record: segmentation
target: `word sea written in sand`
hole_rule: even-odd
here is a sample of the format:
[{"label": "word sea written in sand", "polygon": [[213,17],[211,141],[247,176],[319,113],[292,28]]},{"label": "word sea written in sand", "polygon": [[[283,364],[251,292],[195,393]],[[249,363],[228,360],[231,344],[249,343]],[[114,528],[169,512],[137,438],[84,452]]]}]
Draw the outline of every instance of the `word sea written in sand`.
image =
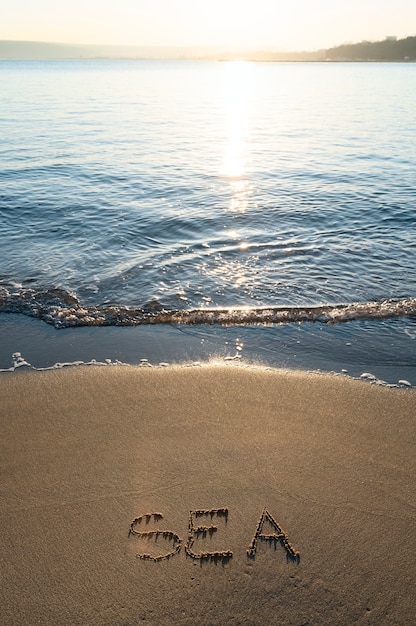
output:
[{"label": "word sea written in sand", "polygon": [[[165,540],[169,548],[166,552],[152,553],[141,551],[136,554],[138,558],[151,561],[159,561],[171,558],[180,552],[184,544],[185,554],[193,559],[218,562],[219,561],[225,562],[232,558],[233,552],[229,549],[213,551],[197,551],[195,544],[197,540],[210,537],[219,530],[214,521],[221,518],[228,522],[228,508],[219,508],[217,509],[207,509],[191,510],[189,514],[187,540],[185,544],[179,535],[175,531],[157,529],[149,530],[143,530],[142,526],[143,522],[147,524],[153,519],[155,523],[163,519],[162,513],[148,513],[135,518],[130,525],[129,536],[155,545],[160,539]],[[268,511],[264,509],[259,520],[252,540],[247,550],[247,558],[255,559],[258,541],[267,542],[275,547],[279,544],[285,549],[287,558],[298,563],[300,562],[300,553],[294,550],[289,541],[286,533]],[[265,527],[270,531],[265,533]]]}]

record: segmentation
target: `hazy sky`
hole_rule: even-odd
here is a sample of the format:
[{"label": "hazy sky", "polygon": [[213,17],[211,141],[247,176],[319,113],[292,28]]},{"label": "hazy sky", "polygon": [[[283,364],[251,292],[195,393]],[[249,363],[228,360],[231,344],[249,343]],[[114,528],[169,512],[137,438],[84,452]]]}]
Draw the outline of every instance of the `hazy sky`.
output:
[{"label": "hazy sky", "polygon": [[205,45],[296,50],[308,50],[328,47],[348,41],[352,42],[383,39],[388,35],[404,36],[416,34],[416,0],[67,0],[0,0],[0,39],[7,39],[96,44],[194,46]]}]

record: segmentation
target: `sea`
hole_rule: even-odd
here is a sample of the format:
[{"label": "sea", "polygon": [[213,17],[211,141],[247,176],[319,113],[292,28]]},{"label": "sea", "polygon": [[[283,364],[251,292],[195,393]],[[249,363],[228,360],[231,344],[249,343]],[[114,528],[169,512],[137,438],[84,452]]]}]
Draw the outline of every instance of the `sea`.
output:
[{"label": "sea", "polygon": [[416,386],[416,65],[412,63],[276,63],[78,59],[70,61],[0,61],[0,368],[2,372],[84,364],[161,366],[174,363],[233,362],[336,373],[380,384]]}]

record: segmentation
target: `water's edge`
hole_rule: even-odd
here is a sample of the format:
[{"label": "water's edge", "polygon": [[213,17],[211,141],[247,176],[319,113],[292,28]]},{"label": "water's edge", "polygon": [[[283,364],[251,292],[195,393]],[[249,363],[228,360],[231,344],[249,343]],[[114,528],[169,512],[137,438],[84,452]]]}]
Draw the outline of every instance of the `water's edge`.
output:
[{"label": "water's edge", "polygon": [[30,369],[43,371],[83,365],[162,367],[170,365],[196,365],[209,362],[264,366],[280,369],[329,372],[369,381],[375,384],[411,387],[416,387],[416,365],[414,354],[416,331],[407,319],[384,321],[358,320],[339,325],[311,322],[296,324],[258,326],[254,325],[240,326],[163,324],[122,327],[118,326],[69,328],[59,330],[38,320],[17,314],[1,314],[0,319],[3,337],[0,349],[0,370],[3,374]]}]

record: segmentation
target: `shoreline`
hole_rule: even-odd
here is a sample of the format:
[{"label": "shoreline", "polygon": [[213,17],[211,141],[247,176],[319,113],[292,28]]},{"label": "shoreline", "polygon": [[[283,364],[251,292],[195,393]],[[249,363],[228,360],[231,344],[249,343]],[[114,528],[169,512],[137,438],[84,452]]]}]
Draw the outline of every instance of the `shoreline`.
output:
[{"label": "shoreline", "polygon": [[416,332],[408,320],[395,320],[375,323],[350,321],[338,326],[312,323],[260,326],[218,327],[206,325],[187,326],[170,324],[166,325],[127,327],[90,327],[57,329],[39,320],[16,314],[1,314],[2,342],[0,348],[0,376],[13,369],[17,360],[12,355],[17,353],[35,369],[50,368],[63,363],[79,364],[96,362],[112,365],[119,363],[133,365],[148,364],[156,367],[161,363],[168,365],[217,362],[239,362],[243,364],[306,371],[323,371],[395,386],[402,381],[416,388],[416,367],[413,343],[416,338]]},{"label": "shoreline", "polygon": [[147,358],[140,359],[138,363],[127,363],[117,360],[106,359],[105,361],[98,361],[94,359],[87,361],[57,362],[52,365],[44,367],[36,367],[25,360],[21,353],[17,352],[12,355],[13,365],[9,368],[0,369],[0,375],[9,374],[25,375],[31,373],[44,373],[67,369],[88,368],[123,368],[138,369],[171,370],[195,368],[210,370],[217,368],[233,368],[251,371],[268,372],[285,375],[290,374],[320,376],[332,378],[341,378],[351,381],[362,382],[382,388],[389,389],[405,389],[411,391],[416,391],[409,381],[402,379],[395,383],[389,383],[378,378],[373,374],[365,372],[359,377],[350,376],[343,372],[301,369],[272,366],[258,362],[240,361],[238,356],[232,357],[215,358],[207,361],[193,361],[177,363],[161,362],[153,365]]},{"label": "shoreline", "polygon": [[0,464],[2,487],[0,515],[4,536],[0,551],[3,566],[0,593],[0,622],[6,626],[62,623],[122,626],[139,624],[222,625],[272,626],[278,620],[282,626],[304,622],[322,625],[355,623],[378,626],[407,625],[413,607],[416,495],[415,491],[416,463],[414,455],[416,395],[411,391],[381,388],[338,376],[228,365],[184,368],[97,367],[18,373],[1,377]]}]

